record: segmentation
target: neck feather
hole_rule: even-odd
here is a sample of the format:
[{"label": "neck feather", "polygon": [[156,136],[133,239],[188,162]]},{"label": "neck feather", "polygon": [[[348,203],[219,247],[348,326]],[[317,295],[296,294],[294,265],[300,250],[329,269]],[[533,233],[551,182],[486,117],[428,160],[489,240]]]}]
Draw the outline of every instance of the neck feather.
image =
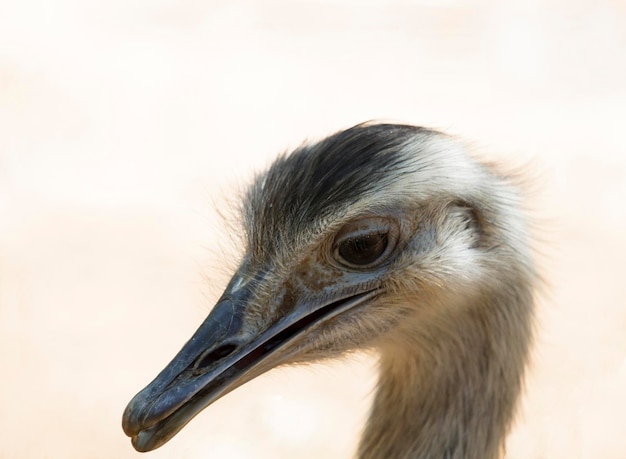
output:
[{"label": "neck feather", "polygon": [[500,288],[499,292],[479,295],[472,304],[462,304],[435,319],[422,318],[417,326],[411,326],[409,320],[401,333],[395,330],[393,339],[381,346],[380,377],[374,403],[359,449],[360,459],[398,458],[490,459],[500,457],[504,450],[504,439],[511,424],[521,387],[532,331],[532,294],[529,287],[518,286],[513,288]]}]

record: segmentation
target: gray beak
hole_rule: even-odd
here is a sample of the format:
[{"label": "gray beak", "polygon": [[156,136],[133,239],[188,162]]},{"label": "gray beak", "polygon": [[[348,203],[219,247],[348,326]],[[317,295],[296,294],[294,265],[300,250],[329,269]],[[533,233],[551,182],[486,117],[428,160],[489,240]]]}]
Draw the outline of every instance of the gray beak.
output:
[{"label": "gray beak", "polygon": [[293,309],[264,330],[244,331],[247,309],[254,285],[246,285],[235,292],[223,296],[196,332],[169,364],[153,381],[130,401],[123,415],[122,426],[137,451],[145,452],[158,448],[169,440],[206,406],[255,377],[287,361],[296,352],[289,349],[288,344],[330,319],[348,310],[368,301],[379,293],[379,283],[375,282],[363,286],[356,291],[334,297],[326,294],[317,300],[307,294],[295,301]]}]

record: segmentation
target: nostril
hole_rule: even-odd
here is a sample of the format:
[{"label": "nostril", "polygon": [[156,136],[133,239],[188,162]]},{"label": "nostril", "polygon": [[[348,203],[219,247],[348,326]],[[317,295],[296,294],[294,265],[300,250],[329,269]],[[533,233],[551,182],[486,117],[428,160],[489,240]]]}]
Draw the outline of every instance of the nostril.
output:
[{"label": "nostril", "polygon": [[224,344],[214,349],[203,352],[194,364],[193,373],[195,375],[201,374],[218,361],[231,354],[238,346],[234,344]]}]

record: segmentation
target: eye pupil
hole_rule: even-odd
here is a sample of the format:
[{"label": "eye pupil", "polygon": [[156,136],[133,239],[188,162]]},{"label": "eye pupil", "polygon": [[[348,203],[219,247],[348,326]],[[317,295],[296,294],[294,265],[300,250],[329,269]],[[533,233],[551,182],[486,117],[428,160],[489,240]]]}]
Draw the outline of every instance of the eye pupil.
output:
[{"label": "eye pupil", "polygon": [[364,266],[375,262],[386,250],[388,243],[388,238],[386,233],[371,233],[348,238],[339,245],[338,250],[339,255],[346,261],[351,264],[358,266]]}]

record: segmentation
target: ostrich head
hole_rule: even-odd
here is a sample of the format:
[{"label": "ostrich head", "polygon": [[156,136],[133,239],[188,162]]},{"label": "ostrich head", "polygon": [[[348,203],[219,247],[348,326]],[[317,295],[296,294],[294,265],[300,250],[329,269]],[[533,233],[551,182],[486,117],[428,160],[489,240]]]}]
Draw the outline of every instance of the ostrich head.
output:
[{"label": "ostrich head", "polygon": [[380,356],[379,387],[360,452],[362,457],[491,457],[497,455],[514,412],[531,334],[533,271],[517,194],[507,179],[469,156],[461,144],[439,132],[406,125],[362,124],[281,157],[247,191],[242,214],[246,235],[246,250],[236,272],[209,316],[170,364],[127,405],[122,424],[137,451],[153,450],[169,440],[204,407],[251,379],[279,365],[332,358],[356,349],[376,349]]}]

